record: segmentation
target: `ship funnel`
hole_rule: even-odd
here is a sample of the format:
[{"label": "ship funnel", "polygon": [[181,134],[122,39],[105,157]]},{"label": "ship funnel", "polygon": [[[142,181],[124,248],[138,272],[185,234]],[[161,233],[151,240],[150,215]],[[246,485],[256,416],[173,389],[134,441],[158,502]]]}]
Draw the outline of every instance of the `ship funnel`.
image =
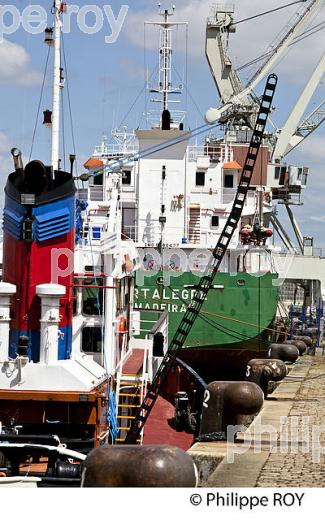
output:
[{"label": "ship funnel", "polygon": [[33,193],[37,195],[41,194],[48,185],[49,181],[47,169],[41,161],[34,160],[27,164],[24,171],[24,177],[26,188],[27,193]]},{"label": "ship funnel", "polygon": [[22,152],[17,148],[12,148],[11,151],[11,153],[13,157],[14,162],[14,166],[16,171],[23,170]]},{"label": "ship funnel", "polygon": [[169,110],[165,109],[162,113],[162,130],[170,130],[171,126],[171,115]]}]

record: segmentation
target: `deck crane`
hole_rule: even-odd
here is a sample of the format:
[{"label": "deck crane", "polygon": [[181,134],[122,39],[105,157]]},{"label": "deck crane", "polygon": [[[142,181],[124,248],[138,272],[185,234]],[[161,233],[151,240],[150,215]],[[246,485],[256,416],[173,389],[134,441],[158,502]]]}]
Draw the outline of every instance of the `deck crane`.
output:
[{"label": "deck crane", "polygon": [[136,443],[143,428],[158,397],[161,387],[174,363],[178,352],[183,347],[196,319],[199,314],[226,252],[241,217],[259,151],[263,138],[268,116],[270,112],[277,83],[277,75],[271,74],[268,78],[262,98],[258,115],[256,121],[247,155],[232,208],[224,228],[214,249],[211,259],[208,264],[205,272],[199,282],[194,295],[171,341],[167,352],[150,386],[126,437],[125,443],[132,444]]},{"label": "deck crane", "polygon": [[[222,104],[228,103],[233,97],[238,95],[244,88],[238,74],[234,68],[227,51],[228,50],[229,34],[236,32],[236,27],[233,16],[234,10],[234,6],[224,6],[216,12],[212,12],[207,21],[206,36],[206,57]],[[244,120],[249,126],[253,126],[252,115],[257,101],[245,96],[241,102],[240,111],[236,113],[236,119]]]},{"label": "deck crane", "polygon": [[[324,4],[324,0],[310,0],[304,3],[303,10],[290,21],[264,55],[265,60],[252,77],[244,89],[227,53],[229,34],[236,31],[236,23],[233,19],[233,9],[226,6],[219,7],[207,21],[206,54],[221,100],[226,103],[218,109],[210,109],[206,115],[207,122],[212,123],[224,116],[231,124],[239,124],[244,123],[251,128],[255,118],[256,108],[256,98],[254,94],[255,87],[274,65],[298,36],[312,18]],[[322,124],[325,119],[325,99],[311,114],[300,121],[323,75],[325,68],[325,53],[311,77],[291,114],[283,128],[276,136],[272,143],[273,147],[272,163],[280,163],[284,157]],[[283,200],[296,237],[299,249],[303,252],[303,238],[291,209],[289,200]],[[289,250],[296,250],[290,240],[289,240]],[[279,230],[279,223],[274,222]],[[288,240],[284,240],[285,245]]]},{"label": "deck crane", "polygon": [[[325,53],[324,53],[304,89],[290,115],[285,124],[278,134],[276,143],[273,151],[272,162],[280,164],[284,157],[287,155],[320,126],[325,119],[325,109],[324,111],[325,100],[322,101],[307,117],[303,118],[304,113],[314,94],[325,72]],[[303,237],[298,224],[290,207],[290,200],[286,198],[283,202],[293,229],[301,253],[303,253]]]},{"label": "deck crane", "polygon": [[302,123],[300,123],[294,136],[295,140],[290,142],[291,150],[287,150],[285,154],[286,155],[302,142],[307,137],[312,133],[324,122],[325,118],[325,100],[321,100],[323,101],[306,117]]},{"label": "deck crane", "polygon": [[325,118],[325,109],[324,111],[325,99],[306,118],[302,119],[306,109],[312,98],[325,72],[325,53],[324,53],[302,93],[285,124],[280,132],[273,152],[272,161],[279,162],[309,135],[318,128]]},{"label": "deck crane", "polygon": [[[295,19],[284,28],[284,32],[279,35],[277,40],[273,43],[265,61],[256,72],[245,87],[243,87],[226,52],[225,41],[227,41],[229,33],[234,31],[234,24],[231,13],[223,17],[218,22],[218,15],[215,22],[210,18],[208,22],[207,35],[207,45],[206,52],[208,61],[221,98],[227,102],[218,108],[210,108],[206,115],[206,120],[211,124],[220,119],[221,115],[231,114],[234,109],[238,112],[238,108],[243,107],[244,111],[254,113],[254,103],[252,106],[252,99],[254,99],[254,90],[259,83],[269,72],[297,36],[305,27],[319,9],[324,6],[324,0],[310,0],[299,14],[295,15]],[[252,123],[252,114],[250,118]],[[306,0],[302,3],[307,3]]]}]

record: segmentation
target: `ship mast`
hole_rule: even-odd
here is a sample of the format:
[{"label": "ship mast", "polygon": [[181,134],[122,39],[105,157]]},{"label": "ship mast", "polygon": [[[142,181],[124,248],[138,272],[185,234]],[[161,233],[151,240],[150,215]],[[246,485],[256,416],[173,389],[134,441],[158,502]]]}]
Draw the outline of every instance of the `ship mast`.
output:
[{"label": "ship mast", "polygon": [[[148,25],[158,26],[160,30],[159,61],[159,69],[158,86],[153,88],[148,85],[148,89],[150,93],[158,94],[157,98],[150,99],[151,102],[161,104],[161,108],[160,115],[169,109],[170,104],[180,103],[180,100],[171,99],[171,95],[177,94],[180,95],[183,89],[183,84],[175,88],[174,89],[172,79],[172,34],[175,27],[182,26],[187,26],[188,24],[184,22],[171,22],[170,19],[175,13],[175,6],[172,6],[172,9],[167,9],[161,10],[161,5],[159,2],[159,14],[164,20],[160,22],[145,22],[145,26]],[[178,110],[178,112],[172,114],[172,118],[174,125],[178,126],[183,120],[186,114]]]},{"label": "ship mast", "polygon": [[59,139],[60,117],[60,92],[62,87],[61,72],[61,57],[60,53],[61,41],[61,21],[60,17],[61,13],[61,0],[55,0],[53,8],[54,10],[54,64],[53,79],[53,93],[52,116],[52,134],[51,157],[51,164],[53,168],[53,174],[54,176],[54,171],[59,169]]},{"label": "ship mast", "polygon": [[172,34],[171,30],[169,26],[169,17],[174,15],[175,8],[173,5],[172,11],[167,10],[167,9],[159,14],[164,18],[164,22],[161,26],[160,37],[161,37],[160,54],[160,79],[159,83],[162,88],[161,92],[162,94],[162,104],[163,110],[168,110],[168,96],[170,91],[171,81],[171,66],[172,38]]}]

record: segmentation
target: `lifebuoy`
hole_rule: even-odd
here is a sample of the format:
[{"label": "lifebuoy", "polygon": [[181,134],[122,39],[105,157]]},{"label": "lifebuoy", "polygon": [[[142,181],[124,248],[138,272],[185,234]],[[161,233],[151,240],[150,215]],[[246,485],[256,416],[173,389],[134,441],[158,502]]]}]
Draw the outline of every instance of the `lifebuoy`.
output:
[{"label": "lifebuoy", "polygon": [[124,257],[124,262],[123,266],[126,272],[129,273],[132,271],[133,267],[133,263],[130,258],[128,254],[125,254]]},{"label": "lifebuoy", "polygon": [[119,345],[120,349],[122,349],[124,336],[127,331],[126,326],[126,320],[124,316],[121,316],[119,319],[119,326],[118,330],[119,338]]}]

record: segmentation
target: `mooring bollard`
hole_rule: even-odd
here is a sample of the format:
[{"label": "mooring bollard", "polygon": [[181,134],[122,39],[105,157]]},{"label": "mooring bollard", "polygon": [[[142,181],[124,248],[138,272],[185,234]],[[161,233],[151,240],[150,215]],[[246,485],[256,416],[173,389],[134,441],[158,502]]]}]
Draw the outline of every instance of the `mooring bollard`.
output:
[{"label": "mooring bollard", "polygon": [[307,348],[312,347],[313,343],[313,341],[311,337],[309,336],[304,336],[294,335],[293,338],[294,340],[298,340],[302,341],[306,344]]},{"label": "mooring bollard", "polygon": [[287,368],[285,364],[282,360],[278,359],[253,359],[248,363],[247,367],[246,380],[257,384],[262,390],[266,399],[268,394],[268,390],[269,382],[273,381],[276,382],[281,381],[287,374]]},{"label": "mooring bollard", "polygon": [[227,427],[231,425],[235,426],[243,424],[243,416],[248,416],[253,415],[259,412],[263,405],[264,398],[263,393],[260,387],[254,383],[245,381],[237,382],[222,381],[210,383],[205,391],[202,412],[202,417],[200,429],[199,440],[203,442],[207,441],[226,440],[227,436]]},{"label": "mooring bollard", "polygon": [[105,445],[91,451],[83,464],[82,479],[82,487],[194,487],[198,484],[197,479],[197,469],[193,460],[188,454],[179,448],[171,446],[136,446],[132,445],[120,446],[111,446]]},{"label": "mooring bollard", "polygon": [[301,357],[305,353],[307,349],[307,345],[306,344],[303,340],[299,339],[294,339],[292,340],[288,340],[284,341],[284,344],[289,344],[294,345],[298,348],[299,354]]},{"label": "mooring bollard", "polygon": [[279,359],[284,362],[293,363],[299,358],[299,352],[298,348],[294,345],[285,343],[279,344],[270,344],[269,353],[269,359]]}]

